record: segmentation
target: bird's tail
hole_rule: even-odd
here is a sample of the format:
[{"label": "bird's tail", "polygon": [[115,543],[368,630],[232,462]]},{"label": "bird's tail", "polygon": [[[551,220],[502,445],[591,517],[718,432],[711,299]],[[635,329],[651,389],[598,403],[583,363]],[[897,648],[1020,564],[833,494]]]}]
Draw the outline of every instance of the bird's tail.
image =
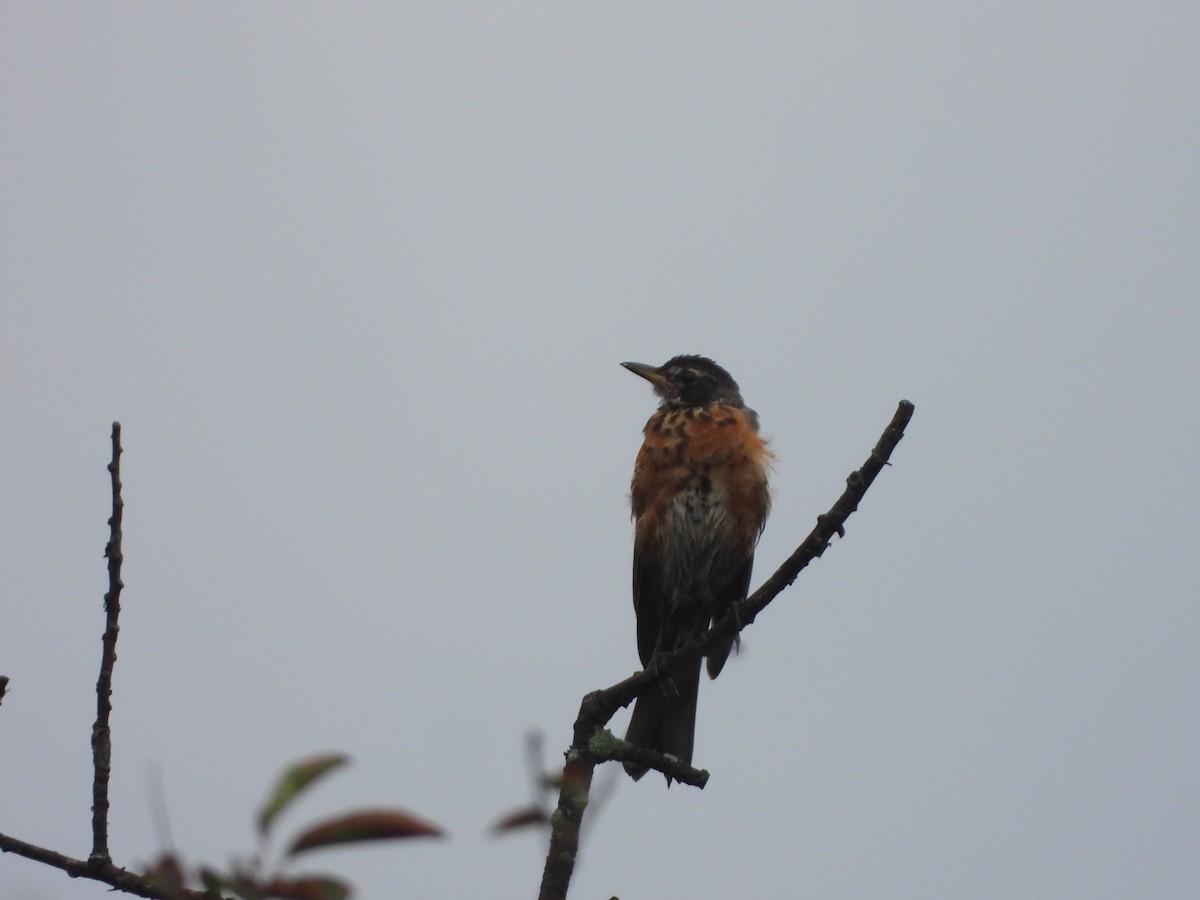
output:
[{"label": "bird's tail", "polygon": [[[684,764],[690,765],[692,760],[698,691],[701,664],[698,659],[692,667],[661,686],[651,688],[643,695],[637,698],[625,739],[630,743],[676,757]],[[646,767],[627,762],[623,764],[628,774],[637,781],[647,771]],[[672,779],[668,776],[668,786]]]}]

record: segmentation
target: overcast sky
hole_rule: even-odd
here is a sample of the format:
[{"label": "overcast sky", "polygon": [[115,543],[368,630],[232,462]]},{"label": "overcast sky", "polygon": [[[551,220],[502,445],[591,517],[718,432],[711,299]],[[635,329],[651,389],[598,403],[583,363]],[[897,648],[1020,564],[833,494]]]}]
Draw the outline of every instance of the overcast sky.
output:
[{"label": "overcast sky", "polygon": [[[713,773],[704,792],[599,770],[609,798],[593,815],[571,895],[581,898],[1179,898],[1200,896],[1200,606],[1197,602],[1200,217],[1200,7],[1190,3],[225,3],[37,3],[0,8],[0,364],[4,417],[0,671],[13,681],[0,710],[0,831],[83,858],[89,850],[90,737],[102,623],[110,422],[124,424],[126,592],[115,680],[111,844],[117,862],[139,867],[162,849],[150,773],[160,772],[173,839],[191,860],[219,863],[252,847],[252,815],[285,761],[335,748],[356,760],[284,818],[283,831],[349,806],[404,805],[447,827],[452,839],[314,855],[310,866],[349,874],[365,898],[534,897],[544,860],[541,835],[488,838],[487,825],[529,797],[524,736],[543,732],[547,765],[560,762],[581,697],[636,670],[627,483],[653,394],[618,364],[703,352],[731,370],[777,451],[774,513],[759,548],[755,585],[789,554],[863,460],[902,397],[917,404],[909,434],[839,542],[746,632],[743,653],[701,690],[695,762]],[[0,857],[0,895],[18,900],[103,898],[107,889],[8,855]]]}]

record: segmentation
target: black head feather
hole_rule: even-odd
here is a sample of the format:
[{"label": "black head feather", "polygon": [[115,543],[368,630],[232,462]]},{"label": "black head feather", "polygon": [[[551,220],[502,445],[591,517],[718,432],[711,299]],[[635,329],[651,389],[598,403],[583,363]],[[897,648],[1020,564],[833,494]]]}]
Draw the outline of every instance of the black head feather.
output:
[{"label": "black head feather", "polygon": [[709,358],[697,355],[678,355],[658,367],[635,363],[623,363],[625,367],[650,381],[665,407],[674,408],[698,407],[718,403],[740,407],[745,406],[737,384],[726,370]]}]

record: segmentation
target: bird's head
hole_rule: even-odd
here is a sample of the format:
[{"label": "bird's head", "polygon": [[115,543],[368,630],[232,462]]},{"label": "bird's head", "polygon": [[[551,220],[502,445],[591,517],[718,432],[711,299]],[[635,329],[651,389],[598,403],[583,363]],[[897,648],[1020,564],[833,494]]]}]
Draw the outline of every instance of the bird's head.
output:
[{"label": "bird's head", "polygon": [[626,362],[622,364],[626,369],[650,381],[664,408],[698,407],[718,403],[740,407],[744,405],[738,386],[728,372],[710,359],[695,355],[683,355],[674,357],[659,367],[641,363]]}]

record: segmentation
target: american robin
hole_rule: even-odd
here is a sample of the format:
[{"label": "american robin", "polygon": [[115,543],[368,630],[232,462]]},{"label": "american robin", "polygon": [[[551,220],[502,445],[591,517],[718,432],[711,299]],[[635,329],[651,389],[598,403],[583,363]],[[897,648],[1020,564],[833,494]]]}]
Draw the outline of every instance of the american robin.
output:
[{"label": "american robin", "polygon": [[[727,371],[706,357],[682,354],[657,367],[638,363],[622,363],[627,369],[650,381],[661,403],[646,425],[632,480],[632,511],[635,522],[633,589],[639,655],[643,666],[649,666],[656,652],[673,650],[704,633],[716,617],[747,596],[755,548],[770,509],[767,472],[772,455],[758,431],[758,414],[745,406],[737,385]],[[688,765],[692,760],[700,659],[686,670],[637,699],[626,735],[629,742],[675,756]],[[709,652],[706,667],[711,679],[719,674],[733,645],[733,638]],[[636,781],[647,768],[626,762],[625,769]]]}]

